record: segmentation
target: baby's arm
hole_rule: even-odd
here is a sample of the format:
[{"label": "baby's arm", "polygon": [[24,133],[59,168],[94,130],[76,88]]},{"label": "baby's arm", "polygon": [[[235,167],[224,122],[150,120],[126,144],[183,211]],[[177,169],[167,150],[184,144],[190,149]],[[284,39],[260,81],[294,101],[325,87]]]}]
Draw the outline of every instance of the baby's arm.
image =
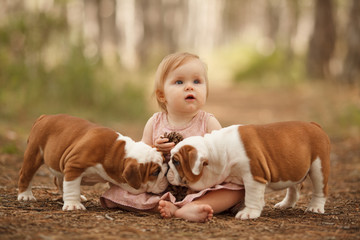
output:
[{"label": "baby's arm", "polygon": [[218,130],[222,128],[220,123],[219,122],[214,116],[210,116],[207,122],[207,133],[211,133],[214,130]]},{"label": "baby's arm", "polygon": [[148,145],[153,146],[152,138],[153,132],[153,117],[151,117],[147,122],[144,128],[142,139],[141,141],[147,144]]},{"label": "baby's arm", "polygon": [[170,152],[170,151],[174,146],[175,144],[172,142],[168,142],[169,139],[165,138],[160,138],[155,140],[155,142],[154,143],[152,138],[153,134],[153,117],[151,117],[147,122],[144,128],[142,140],[141,141],[151,146],[157,147],[156,148],[160,151],[166,153]]}]

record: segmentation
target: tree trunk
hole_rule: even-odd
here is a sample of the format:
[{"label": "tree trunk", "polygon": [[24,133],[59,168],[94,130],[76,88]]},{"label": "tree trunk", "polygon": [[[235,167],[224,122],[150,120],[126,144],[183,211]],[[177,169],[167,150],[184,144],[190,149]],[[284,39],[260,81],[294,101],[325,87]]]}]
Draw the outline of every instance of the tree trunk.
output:
[{"label": "tree trunk", "polygon": [[127,0],[125,1],[117,1],[116,10],[116,23],[118,35],[118,53],[123,66],[128,69],[134,70],[138,69],[140,64],[137,49],[139,44],[143,37],[143,26],[142,15],[141,11],[137,7],[136,0]]},{"label": "tree trunk", "polygon": [[157,53],[163,46],[160,44],[164,42],[162,40],[163,32],[163,28],[161,19],[163,14],[162,9],[162,1],[156,1],[140,0],[136,2],[138,6],[141,10],[143,19],[142,18],[143,26],[143,38],[140,42],[138,46],[138,51],[140,63],[143,64],[147,63],[153,54],[157,55]]},{"label": "tree trunk", "polygon": [[348,50],[346,58],[344,62],[344,67],[342,79],[346,81],[347,83],[351,84],[360,83],[360,0],[353,0],[353,2],[349,18],[347,36],[347,42]]},{"label": "tree trunk", "polygon": [[310,40],[307,59],[307,73],[309,78],[316,79],[325,79],[330,77],[329,64],[334,50],[336,37],[335,28],[335,24],[333,14],[333,5],[331,0],[317,0],[315,10],[315,23],[313,33]]},{"label": "tree trunk", "polygon": [[84,52],[87,57],[91,57],[92,58],[98,55],[100,55],[99,52],[100,32],[100,28],[98,20],[98,0],[83,0],[84,2],[84,27],[83,34],[85,46],[85,48]]},{"label": "tree trunk", "polygon": [[193,49],[196,49],[198,54],[202,55],[214,49],[215,46],[220,42],[222,34],[222,28],[221,28],[223,19],[222,19],[224,8],[224,1],[206,0],[194,0],[188,2],[188,14],[185,37],[185,44],[189,46]]},{"label": "tree trunk", "polygon": [[117,39],[116,32],[116,18],[115,11],[116,7],[115,4],[115,0],[101,0],[99,4],[99,11],[100,35],[100,50],[103,60],[106,65],[110,66],[116,63],[117,57],[116,45]]}]

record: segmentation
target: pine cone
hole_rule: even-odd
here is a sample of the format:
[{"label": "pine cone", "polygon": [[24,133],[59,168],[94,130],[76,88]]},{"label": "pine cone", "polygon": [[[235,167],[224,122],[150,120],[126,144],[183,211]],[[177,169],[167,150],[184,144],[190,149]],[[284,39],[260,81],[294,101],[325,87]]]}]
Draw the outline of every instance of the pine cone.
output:
[{"label": "pine cone", "polygon": [[[176,199],[176,201],[181,201],[186,197],[188,190],[188,188],[187,187],[179,186],[169,185],[167,189],[166,188],[166,192],[170,192]],[[167,142],[174,142],[176,146],[179,142],[183,140],[183,136],[180,134],[176,132],[171,132],[169,133],[165,132],[163,138],[167,138],[170,140]]]},{"label": "pine cone", "polygon": [[169,142],[174,142],[175,144],[175,145],[181,141],[183,140],[183,136],[180,134],[176,132],[171,132],[169,133],[165,132],[164,137],[164,138],[168,138],[169,140]]}]

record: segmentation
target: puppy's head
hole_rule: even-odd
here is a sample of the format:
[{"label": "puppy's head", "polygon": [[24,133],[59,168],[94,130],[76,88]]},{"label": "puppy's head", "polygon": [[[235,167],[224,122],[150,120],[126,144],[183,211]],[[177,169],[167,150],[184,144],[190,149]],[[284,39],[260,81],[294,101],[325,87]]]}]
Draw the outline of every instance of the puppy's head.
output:
[{"label": "puppy's head", "polygon": [[157,194],[162,192],[168,187],[168,182],[165,175],[167,171],[168,167],[162,154],[162,153],[142,142],[134,142],[125,145],[125,155],[123,163],[121,180],[122,179],[125,184],[121,184],[123,188],[131,193],[136,194],[147,192],[151,192]]},{"label": "puppy's head", "polygon": [[202,190],[204,187],[204,185],[202,177],[204,169],[208,164],[208,160],[206,148],[203,137],[197,136],[187,138],[174,147],[171,151],[171,158],[169,162],[169,166],[170,168],[167,175],[168,181],[173,185],[186,186],[194,190]]}]

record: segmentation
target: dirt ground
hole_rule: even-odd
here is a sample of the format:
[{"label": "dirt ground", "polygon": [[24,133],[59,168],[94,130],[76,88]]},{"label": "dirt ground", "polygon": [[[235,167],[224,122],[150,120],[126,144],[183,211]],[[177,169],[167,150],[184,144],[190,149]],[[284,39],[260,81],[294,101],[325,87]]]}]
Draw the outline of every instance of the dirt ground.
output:
[{"label": "dirt ground", "polygon": [[[0,239],[42,239],[46,240],[57,239],[360,239],[360,140],[356,134],[348,137],[330,136],[332,141],[331,172],[329,184],[329,194],[325,209],[325,214],[317,214],[304,212],[311,196],[311,190],[310,181],[306,181],[299,201],[294,209],[282,210],[274,209],[273,205],[282,200],[285,195],[284,191],[270,193],[265,196],[266,205],[259,219],[242,221],[234,219],[234,214],[227,212],[216,215],[211,221],[204,223],[193,223],[178,219],[162,219],[158,213],[136,212],[130,212],[117,209],[108,210],[101,207],[99,197],[106,189],[108,185],[98,184],[93,187],[82,187],[82,192],[89,199],[85,203],[86,211],[62,212],[62,199],[58,194],[47,169],[42,167],[34,178],[33,192],[38,201],[26,203],[17,201],[17,180],[22,161],[22,154],[0,154]],[[326,106],[331,103],[319,102],[313,106],[315,94],[310,94],[306,91],[298,91],[275,92],[263,91],[244,94],[240,89],[236,90],[232,89],[224,93],[219,90],[211,93],[215,97],[209,98],[207,110],[214,113],[225,126],[234,123],[240,123],[239,118],[243,123],[258,122],[266,122],[291,119],[310,120],[314,115],[309,109],[321,109],[326,115]],[[140,137],[143,125],[127,129],[130,136]]]}]

